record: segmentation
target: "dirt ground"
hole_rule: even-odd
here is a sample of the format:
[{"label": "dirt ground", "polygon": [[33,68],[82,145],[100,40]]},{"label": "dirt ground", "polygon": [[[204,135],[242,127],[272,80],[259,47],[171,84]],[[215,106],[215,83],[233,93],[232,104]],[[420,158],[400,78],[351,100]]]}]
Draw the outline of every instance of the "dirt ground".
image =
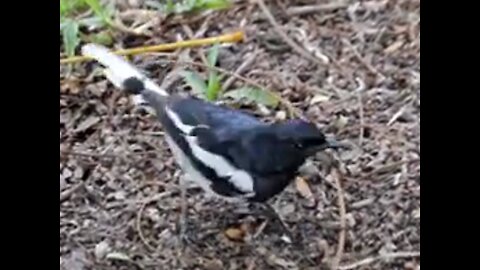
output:
[{"label": "dirt ground", "polygon": [[[150,35],[138,36],[120,31],[115,33],[116,47],[125,47],[171,42],[192,36],[207,37],[235,31],[241,28],[245,31],[246,41],[220,48],[219,67],[234,72],[247,61],[247,66],[241,75],[278,93],[307,117],[322,126],[325,132],[356,147],[338,154],[345,168],[341,183],[346,207],[344,241],[340,237],[342,226],[335,180],[324,165],[322,155],[310,161],[300,172],[315,200],[305,198],[293,182],[273,203],[299,243],[289,244],[281,240],[278,226],[259,215],[237,213],[239,206],[211,199],[195,189],[189,191],[187,237],[183,249],[179,241],[179,216],[181,203],[178,185],[179,172],[163,138],[162,128],[152,116],[134,109],[131,103],[100,76],[91,75],[96,66],[92,63],[77,65],[71,72],[61,66],[60,131],[60,185],[61,191],[60,214],[60,269],[330,269],[339,255],[339,269],[419,269],[420,225],[420,0],[358,1],[316,1],[328,7],[319,11],[299,14],[295,7],[314,4],[314,1],[265,1],[268,8],[283,32],[313,57],[306,58],[288,44],[254,1],[237,1],[233,7],[224,11],[210,11],[201,15],[165,17],[158,14],[152,19],[138,9],[146,9],[146,1],[119,1],[118,8],[126,25],[136,21],[154,22],[147,29]],[[195,48],[160,54],[136,56],[132,61],[160,82],[175,67],[160,60],[174,59],[181,54],[184,60],[200,61],[205,51]],[[283,105],[274,110],[253,106],[245,109],[269,119],[284,118],[286,109]],[[189,91],[179,80],[170,85],[169,91]],[[180,65],[176,67],[204,72],[201,68]],[[237,80],[231,86],[245,85],[245,81]]]}]

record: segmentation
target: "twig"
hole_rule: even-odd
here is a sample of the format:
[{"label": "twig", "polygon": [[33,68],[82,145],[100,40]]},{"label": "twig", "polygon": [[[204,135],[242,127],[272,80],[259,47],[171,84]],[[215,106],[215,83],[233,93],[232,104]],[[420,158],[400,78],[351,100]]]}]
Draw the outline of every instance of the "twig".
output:
[{"label": "twig", "polygon": [[358,84],[358,88],[354,91],[357,93],[357,97],[359,105],[359,116],[360,124],[359,129],[360,127],[359,138],[359,143],[358,141],[360,148],[363,144],[364,134],[364,125],[365,127],[364,118],[363,97],[362,93],[365,89],[365,84],[359,77],[355,78]]},{"label": "twig", "polygon": [[[255,60],[258,53],[256,52],[258,51],[254,51],[235,71],[234,73],[239,75],[243,73]],[[222,87],[222,90],[225,91],[233,84],[236,78],[236,77],[233,76],[226,80]]]},{"label": "twig", "polygon": [[[187,35],[190,39],[194,39],[194,38],[202,35],[203,33],[201,32],[205,32],[206,28],[205,27],[201,27],[197,34],[194,34],[191,28],[187,25],[182,25],[183,28]],[[197,53],[204,64],[208,65],[208,61],[204,54],[202,49],[200,47]],[[204,24],[205,26],[205,21]]]},{"label": "twig", "polygon": [[407,164],[411,163],[418,162],[421,160],[417,158],[416,159],[404,160],[402,160],[395,162],[387,164],[372,171],[361,177],[363,179],[367,179],[374,175],[384,173],[391,170],[395,169],[403,165],[403,164]]},{"label": "twig", "polygon": [[288,8],[285,13],[289,16],[305,15],[307,14],[325,11],[332,11],[348,7],[348,4],[343,2],[332,2],[332,3],[313,5],[296,6]]},{"label": "twig", "polygon": [[332,173],[335,180],[337,191],[338,202],[340,214],[340,223],[341,231],[340,229],[338,244],[336,254],[334,258],[331,263],[331,270],[337,270],[339,266],[343,253],[345,243],[346,215],[346,209],[343,191],[341,184],[340,174],[337,168],[333,168]]},{"label": "twig", "polygon": [[393,253],[389,253],[381,255],[374,257],[370,257],[351,264],[340,266],[339,265],[338,270],[347,270],[356,268],[363,265],[369,264],[377,260],[383,260],[390,259],[403,258],[418,257],[420,256],[420,252],[397,252]]},{"label": "twig", "polygon": [[69,189],[66,190],[60,193],[60,203],[64,202],[65,201],[74,193],[80,189],[84,187],[84,183],[83,181],[78,183]]},{"label": "twig", "polygon": [[138,212],[137,211],[136,225],[136,229],[139,236],[144,245],[151,251],[155,251],[155,248],[149,244],[143,233],[141,226],[141,220],[143,212],[147,204],[157,201],[164,197],[168,196],[172,194],[172,192],[168,191],[164,192],[156,195],[146,200],[142,203]]},{"label": "twig", "polygon": [[[133,55],[151,52],[166,51],[180,48],[193,47],[213,44],[218,43],[229,43],[238,42],[242,41],[244,37],[244,33],[240,31],[236,32],[219,36],[207,38],[190,40],[182,41],[171,43],[150,46],[146,46],[133,48],[114,51],[115,54],[120,55]],[[76,63],[86,61],[92,59],[84,56],[76,56],[60,60],[60,64]]]},{"label": "twig", "polygon": [[72,156],[91,157],[95,158],[112,159],[116,159],[121,158],[122,160],[122,157],[107,154],[95,153],[90,153],[73,151],[65,150],[61,150],[60,153],[60,155],[67,156]]},{"label": "twig", "polygon": [[295,43],[281,28],[281,27],[276,21],[272,14],[268,8],[265,4],[263,0],[256,0],[257,3],[260,8],[269,21],[272,25],[274,29],[281,38],[296,52],[302,56],[306,59],[314,62],[320,65],[326,65],[316,57],[307,52],[307,51]]}]

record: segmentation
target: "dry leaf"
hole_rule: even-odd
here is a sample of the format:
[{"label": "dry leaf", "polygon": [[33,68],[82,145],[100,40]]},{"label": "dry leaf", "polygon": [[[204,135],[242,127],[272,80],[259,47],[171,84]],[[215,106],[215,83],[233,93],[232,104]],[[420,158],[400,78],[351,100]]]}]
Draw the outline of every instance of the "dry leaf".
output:
[{"label": "dry leaf", "polygon": [[111,249],[109,245],[106,241],[101,241],[103,242],[98,243],[95,247],[94,253],[96,258],[98,259],[102,259],[107,255],[110,250]]},{"label": "dry leaf", "polygon": [[241,228],[242,227],[238,228],[230,227],[232,228],[229,228],[224,232],[227,237],[228,238],[233,241],[243,241],[246,235],[246,231]]},{"label": "dry leaf", "polygon": [[415,210],[414,210],[412,214],[415,219],[420,219],[420,208],[419,208]]},{"label": "dry leaf", "polygon": [[100,118],[96,116],[91,116],[89,117],[81,123],[78,126],[75,131],[76,132],[80,132],[84,131],[93,126],[99,122],[100,122]]},{"label": "dry leaf", "polygon": [[319,103],[328,101],[330,98],[327,96],[319,94],[315,95],[310,101],[310,105],[313,105]]},{"label": "dry leaf", "polygon": [[313,196],[313,194],[307,182],[301,177],[297,177],[295,182],[297,191],[305,198],[307,199],[311,199]]},{"label": "dry leaf", "polygon": [[384,53],[386,54],[390,54],[396,51],[402,47],[404,43],[403,41],[396,41],[385,49],[384,48]]},{"label": "dry leaf", "polygon": [[337,129],[341,129],[345,127],[348,123],[349,121],[348,117],[341,115],[336,119],[336,120],[334,124]]},{"label": "dry leaf", "polygon": [[116,260],[123,261],[132,262],[132,261],[129,256],[123,253],[117,252],[114,252],[107,254],[105,257],[110,260]]},{"label": "dry leaf", "polygon": [[295,262],[284,259],[273,254],[272,254],[268,257],[267,258],[267,262],[271,265],[276,265],[281,267],[285,269],[298,269],[298,267],[295,263]]}]

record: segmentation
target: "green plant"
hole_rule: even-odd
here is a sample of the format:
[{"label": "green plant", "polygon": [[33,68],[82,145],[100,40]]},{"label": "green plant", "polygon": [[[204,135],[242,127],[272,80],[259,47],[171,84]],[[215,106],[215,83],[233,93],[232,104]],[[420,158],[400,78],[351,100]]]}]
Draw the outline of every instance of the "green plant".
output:
[{"label": "green plant", "polygon": [[230,0],[167,0],[165,4],[159,3],[155,6],[167,13],[173,13],[178,14],[187,12],[191,12],[205,10],[209,10],[207,9],[213,10],[222,9],[230,7],[231,3]]},{"label": "green plant", "polygon": [[205,80],[200,74],[192,71],[184,71],[182,74],[187,85],[191,87],[194,92],[209,101],[214,101],[221,97],[230,98],[238,102],[250,104],[251,103],[261,104],[266,106],[275,107],[278,105],[278,98],[270,92],[268,90],[254,87],[242,87],[222,93],[222,84],[221,82],[224,76],[219,74],[214,68],[218,58],[219,47],[216,43],[209,51],[207,56],[208,66],[208,79]]},{"label": "green plant", "polygon": [[[61,34],[65,52],[69,57],[75,55],[75,50],[82,39],[107,45],[111,44],[112,40],[109,32],[105,30],[94,33],[85,34],[80,31],[82,25],[91,28],[96,28],[100,29],[106,26],[113,24],[112,17],[112,10],[106,6],[101,5],[99,0],[60,0],[60,32]],[[92,10],[92,15],[81,19],[77,19],[78,15]]]}]

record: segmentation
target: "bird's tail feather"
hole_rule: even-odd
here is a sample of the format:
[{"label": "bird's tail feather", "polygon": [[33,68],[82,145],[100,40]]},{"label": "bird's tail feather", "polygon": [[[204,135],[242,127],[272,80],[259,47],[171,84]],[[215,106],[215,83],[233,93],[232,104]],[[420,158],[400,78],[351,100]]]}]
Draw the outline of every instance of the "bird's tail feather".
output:
[{"label": "bird's tail feather", "polygon": [[[164,89],[160,88],[157,84],[147,77],[139,70],[123,58],[113,53],[105,47],[97,44],[90,43],[82,46],[82,53],[83,55],[94,59],[105,67],[104,73],[107,79],[115,86],[120,89],[124,89],[124,84],[127,79],[135,78],[143,82],[144,88],[161,96],[168,96],[168,93]],[[134,95],[133,100],[137,105],[142,105],[146,103],[141,94],[137,95]]]}]

